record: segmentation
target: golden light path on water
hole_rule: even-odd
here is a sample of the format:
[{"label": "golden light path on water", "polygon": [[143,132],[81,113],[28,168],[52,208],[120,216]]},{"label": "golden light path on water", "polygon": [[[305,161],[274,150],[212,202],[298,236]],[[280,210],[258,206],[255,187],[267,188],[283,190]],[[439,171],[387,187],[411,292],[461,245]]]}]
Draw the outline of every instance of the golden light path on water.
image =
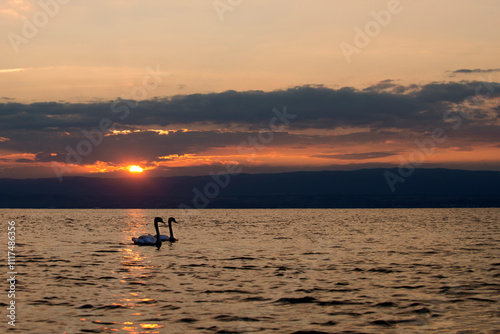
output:
[{"label": "golden light path on water", "polygon": [[[122,283],[126,283],[130,279],[138,279],[134,282],[139,286],[147,284],[140,279],[151,276],[149,268],[151,261],[145,261],[144,257],[140,252],[138,247],[131,245],[131,247],[123,249],[122,265],[128,267],[129,270],[121,272]],[[144,210],[138,209],[126,211],[130,219],[129,228],[131,232],[123,234],[123,243],[130,243],[132,236],[137,236],[150,233],[152,232],[145,233],[137,226],[136,222],[146,222],[147,216]],[[139,304],[154,304],[155,300],[151,298],[147,298],[141,290],[137,288],[137,292],[129,292],[130,298],[123,298],[118,301],[124,303],[133,310],[140,307]],[[143,323],[125,322],[126,327],[120,328],[125,331],[129,331],[133,333],[138,333],[139,328],[149,330],[162,328],[165,326],[155,323]],[[135,166],[131,166],[130,171],[142,172],[142,168]],[[141,312],[136,312],[131,315],[141,316]],[[145,333],[160,333],[156,331],[148,332]],[[159,313],[157,316],[161,316]]]},{"label": "golden light path on water", "polygon": [[[145,293],[141,291],[140,287],[147,284],[143,279],[151,276],[150,269],[154,267],[150,260],[146,261],[139,248],[130,243],[131,237],[151,233],[151,231],[144,231],[142,227],[136,223],[146,223],[146,227],[148,226],[146,221],[147,217],[145,211],[140,209],[125,210],[129,219],[128,228],[122,234],[122,240],[123,244],[130,244],[130,247],[126,247],[122,249],[121,267],[125,269],[110,273],[117,274],[121,277],[120,282],[124,284],[132,284],[137,286],[136,291],[128,292],[128,296],[120,292],[116,293],[111,296],[116,300],[105,306],[113,307],[126,308],[134,311],[131,316],[142,316],[144,313],[138,312],[143,304],[147,304],[154,306],[156,302],[153,298],[148,298]],[[149,333],[153,334],[161,332],[155,330],[166,326],[156,323],[148,323],[128,321],[121,323],[124,327],[120,327],[120,323],[95,320],[91,323],[104,325],[103,330],[118,331],[118,328],[109,328],[105,326],[112,324],[119,327],[120,330],[132,333]],[[133,171],[133,168],[138,166],[132,166],[129,171]],[[83,318],[82,321],[88,320]],[[161,317],[161,314],[156,315]]]}]

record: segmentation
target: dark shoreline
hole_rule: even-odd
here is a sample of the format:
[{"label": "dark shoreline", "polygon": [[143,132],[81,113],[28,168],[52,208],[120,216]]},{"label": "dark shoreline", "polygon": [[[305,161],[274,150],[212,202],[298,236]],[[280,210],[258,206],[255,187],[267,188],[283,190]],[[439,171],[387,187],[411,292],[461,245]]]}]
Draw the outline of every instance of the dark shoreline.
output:
[{"label": "dark shoreline", "polygon": [[398,173],[398,169],[366,169],[353,171],[299,172],[271,174],[255,174],[221,175],[217,179],[212,176],[145,178],[101,178],[67,177],[62,183],[55,179],[0,179],[0,208],[180,208],[274,208],[456,208],[500,207],[500,172],[490,171],[473,171],[438,169],[415,169],[413,174],[395,185],[393,193],[385,180],[384,173]]}]

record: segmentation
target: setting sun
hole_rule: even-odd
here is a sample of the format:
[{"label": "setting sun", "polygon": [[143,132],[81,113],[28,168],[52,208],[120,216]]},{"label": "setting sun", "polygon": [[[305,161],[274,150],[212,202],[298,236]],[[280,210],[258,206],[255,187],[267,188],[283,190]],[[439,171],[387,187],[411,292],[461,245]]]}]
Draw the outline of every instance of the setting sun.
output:
[{"label": "setting sun", "polygon": [[142,173],[143,171],[143,169],[141,167],[134,165],[128,168],[129,171],[133,173]]}]

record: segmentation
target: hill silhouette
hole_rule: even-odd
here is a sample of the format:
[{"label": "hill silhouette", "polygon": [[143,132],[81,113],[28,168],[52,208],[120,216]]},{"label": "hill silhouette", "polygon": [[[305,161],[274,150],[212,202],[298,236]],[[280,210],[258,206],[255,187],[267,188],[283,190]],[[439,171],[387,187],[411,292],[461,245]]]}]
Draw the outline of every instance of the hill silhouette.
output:
[{"label": "hill silhouette", "polygon": [[412,175],[395,184],[393,192],[386,179],[387,172],[399,176],[397,169],[365,169],[351,171],[296,172],[267,174],[212,175],[191,177],[123,178],[107,178],[65,177],[62,183],[55,179],[0,179],[0,207],[5,208],[176,208],[180,207],[199,208],[397,208],[468,207],[500,207],[500,172],[492,171],[473,171],[442,169],[416,169]]}]

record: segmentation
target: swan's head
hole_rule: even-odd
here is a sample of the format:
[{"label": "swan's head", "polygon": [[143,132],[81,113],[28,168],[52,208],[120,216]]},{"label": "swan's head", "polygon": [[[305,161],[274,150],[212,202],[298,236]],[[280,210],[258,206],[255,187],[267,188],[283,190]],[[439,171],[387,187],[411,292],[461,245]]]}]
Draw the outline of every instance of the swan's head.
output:
[{"label": "swan's head", "polygon": [[160,223],[164,223],[165,225],[165,223],[161,217],[155,217],[154,222],[156,224]]},{"label": "swan's head", "polygon": [[174,219],[176,218],[170,217],[168,221],[169,223],[174,222],[175,223],[179,223]]}]

